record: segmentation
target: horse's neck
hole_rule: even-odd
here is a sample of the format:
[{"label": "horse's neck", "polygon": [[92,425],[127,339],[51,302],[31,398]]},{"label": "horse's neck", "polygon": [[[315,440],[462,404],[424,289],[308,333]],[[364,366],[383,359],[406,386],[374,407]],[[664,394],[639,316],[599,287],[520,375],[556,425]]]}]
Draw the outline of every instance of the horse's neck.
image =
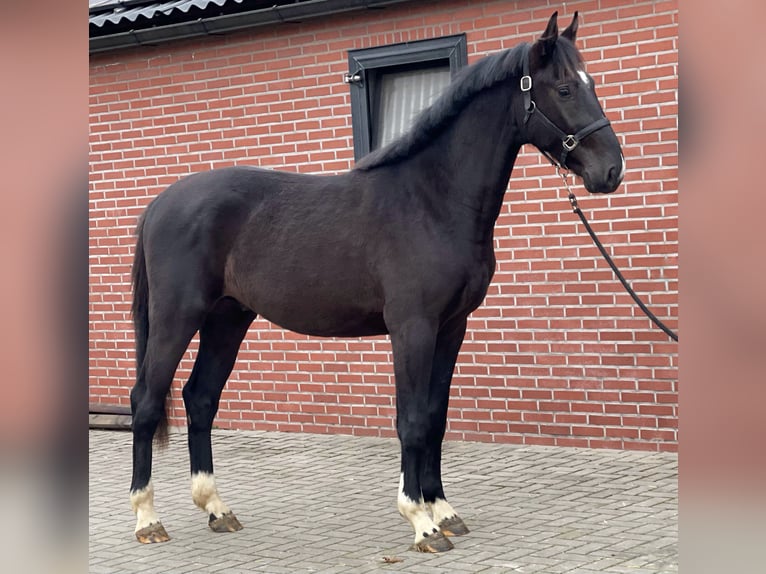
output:
[{"label": "horse's neck", "polygon": [[467,208],[475,214],[465,221],[475,227],[474,233],[491,238],[493,228],[500,211],[512,168],[523,141],[513,115],[513,104],[505,98],[490,94],[472,101],[439,137],[439,142],[423,155],[421,160],[431,165],[423,168],[438,170],[442,187],[435,191],[444,198],[446,204],[463,213]]}]

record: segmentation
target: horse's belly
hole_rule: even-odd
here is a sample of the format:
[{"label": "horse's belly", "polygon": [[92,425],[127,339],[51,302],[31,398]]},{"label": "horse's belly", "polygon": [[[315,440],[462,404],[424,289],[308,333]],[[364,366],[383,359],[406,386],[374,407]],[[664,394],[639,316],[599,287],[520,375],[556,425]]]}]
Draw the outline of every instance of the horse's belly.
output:
[{"label": "horse's belly", "polygon": [[293,313],[284,314],[277,311],[268,310],[260,314],[267,320],[285,329],[306,335],[324,337],[359,337],[386,334],[387,332],[382,313],[352,315],[344,313],[338,313],[331,316],[317,315],[307,311],[304,315]]},{"label": "horse's belly", "polygon": [[376,294],[372,285],[368,285],[358,279],[354,280],[343,273],[319,278],[301,274],[284,274],[275,272],[270,274],[256,274],[248,280],[243,274],[238,275],[239,280],[229,283],[227,293],[267,320],[283,328],[307,335],[349,337],[377,335],[387,333],[382,312],[382,301]]}]

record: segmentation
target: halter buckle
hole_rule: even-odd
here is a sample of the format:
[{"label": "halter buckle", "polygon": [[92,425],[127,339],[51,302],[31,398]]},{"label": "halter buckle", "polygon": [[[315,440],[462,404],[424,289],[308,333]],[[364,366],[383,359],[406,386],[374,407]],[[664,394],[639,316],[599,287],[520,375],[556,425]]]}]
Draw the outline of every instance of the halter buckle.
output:
[{"label": "halter buckle", "polygon": [[572,135],[567,135],[562,142],[562,146],[569,152],[576,148],[578,144],[578,140]]},{"label": "halter buckle", "polygon": [[520,82],[520,87],[522,92],[527,92],[531,90],[532,86],[532,80],[531,76],[527,75],[521,77]]}]

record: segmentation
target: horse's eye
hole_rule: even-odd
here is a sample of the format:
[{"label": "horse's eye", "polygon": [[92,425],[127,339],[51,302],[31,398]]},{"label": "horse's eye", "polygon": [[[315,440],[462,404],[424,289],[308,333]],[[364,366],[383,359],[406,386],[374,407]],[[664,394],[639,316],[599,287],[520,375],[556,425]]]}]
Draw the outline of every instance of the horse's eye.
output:
[{"label": "horse's eye", "polygon": [[567,85],[563,85],[558,87],[558,92],[560,97],[565,98],[569,97],[571,95],[569,87]]}]

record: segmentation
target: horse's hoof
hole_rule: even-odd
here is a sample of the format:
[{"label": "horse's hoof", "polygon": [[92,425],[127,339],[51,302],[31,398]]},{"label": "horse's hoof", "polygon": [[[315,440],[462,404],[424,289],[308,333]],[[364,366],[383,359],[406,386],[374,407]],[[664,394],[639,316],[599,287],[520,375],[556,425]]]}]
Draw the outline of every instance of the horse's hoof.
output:
[{"label": "horse's hoof", "polygon": [[135,535],[138,541],[143,544],[159,543],[168,541],[171,539],[160,522],[157,522],[143,528],[135,532]]},{"label": "horse's hoof", "polygon": [[448,551],[454,548],[453,543],[445,535],[440,532],[434,532],[419,542],[411,546],[411,550],[419,552],[435,553]]},{"label": "horse's hoof", "polygon": [[235,532],[243,529],[243,527],[236,517],[231,511],[218,517],[212,514],[209,517],[209,528],[215,532]]},{"label": "horse's hoof", "polygon": [[460,536],[468,534],[470,531],[463,521],[459,516],[456,515],[452,517],[443,519],[438,525],[441,532],[446,536]]}]

